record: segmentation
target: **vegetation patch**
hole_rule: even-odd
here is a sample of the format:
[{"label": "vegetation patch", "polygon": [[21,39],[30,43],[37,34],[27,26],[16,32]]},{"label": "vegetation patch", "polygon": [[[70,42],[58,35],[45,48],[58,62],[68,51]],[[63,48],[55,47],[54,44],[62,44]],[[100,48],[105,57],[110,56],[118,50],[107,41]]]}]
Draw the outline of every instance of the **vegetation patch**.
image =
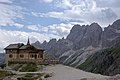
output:
[{"label": "vegetation patch", "polygon": [[27,65],[21,68],[20,72],[35,72],[39,69],[38,68],[36,64],[32,64],[28,63]]},{"label": "vegetation patch", "polygon": [[8,66],[10,66],[14,64],[29,64],[27,63],[31,64],[35,64],[35,62],[31,62],[21,61],[8,61]]},{"label": "vegetation patch", "polygon": [[35,74],[31,73],[27,73],[25,76],[17,78],[19,80],[42,80],[41,77],[45,74],[43,73]]},{"label": "vegetation patch", "polygon": [[46,78],[52,77],[52,75],[51,74],[47,74],[43,77]]},{"label": "vegetation patch", "polygon": [[19,64],[13,68],[13,70],[18,71],[20,67],[21,68],[23,65],[24,64]]},{"label": "vegetation patch", "polygon": [[0,71],[0,79],[2,79],[7,76],[11,76],[16,74],[11,73],[13,72],[5,71]]},{"label": "vegetation patch", "polygon": [[35,63],[23,63],[19,62],[21,63],[12,62],[12,64],[10,61],[9,67],[13,70],[23,72],[35,72],[40,70],[41,72],[45,66],[48,66],[46,65],[38,65]]},{"label": "vegetation patch", "polygon": [[87,80],[87,78],[81,78],[83,79],[79,79],[82,80]]}]

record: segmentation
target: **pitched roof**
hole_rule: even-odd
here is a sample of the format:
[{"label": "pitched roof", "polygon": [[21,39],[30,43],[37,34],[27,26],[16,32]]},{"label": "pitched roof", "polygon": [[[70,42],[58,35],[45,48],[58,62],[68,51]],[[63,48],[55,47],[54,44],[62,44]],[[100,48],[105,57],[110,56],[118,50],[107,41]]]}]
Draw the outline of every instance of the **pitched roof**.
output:
[{"label": "pitched roof", "polygon": [[23,45],[23,46],[18,49],[34,49],[41,50],[45,50],[40,47],[31,45]]},{"label": "pitched roof", "polygon": [[12,44],[8,45],[5,49],[29,49],[42,50],[44,51],[44,49],[39,46],[35,45],[31,45],[28,37],[28,40],[27,45],[22,44],[24,43]]},{"label": "pitched roof", "polygon": [[19,44],[12,44],[8,45],[5,49],[18,49],[25,44],[21,43],[17,43]]},{"label": "pitched roof", "polygon": [[24,45],[18,49],[26,49],[30,47],[30,46],[27,45]]}]

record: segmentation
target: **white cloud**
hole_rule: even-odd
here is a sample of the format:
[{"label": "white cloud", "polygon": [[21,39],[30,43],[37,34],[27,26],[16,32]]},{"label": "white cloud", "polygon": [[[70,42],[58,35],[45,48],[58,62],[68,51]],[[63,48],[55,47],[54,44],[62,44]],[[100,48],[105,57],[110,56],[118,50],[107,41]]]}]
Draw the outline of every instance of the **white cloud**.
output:
[{"label": "white cloud", "polygon": [[42,27],[44,28],[41,28],[43,32],[48,32],[49,29],[46,27]]},{"label": "white cloud", "polygon": [[26,27],[29,29],[35,31],[39,31],[39,29],[37,25],[30,25]]},{"label": "white cloud", "polygon": [[73,25],[69,24],[66,24],[62,23],[60,24],[56,24],[50,25],[48,26],[49,32],[49,33],[54,34],[60,36],[60,38],[65,37],[68,35]]},{"label": "white cloud", "polygon": [[98,2],[101,2],[101,6],[102,6],[102,1],[103,2],[106,2],[104,3],[103,3],[104,5],[106,4],[110,4],[108,5],[112,4],[113,1],[115,7],[115,4],[117,4],[118,0],[115,1],[111,0],[110,1],[110,2],[106,0],[107,1],[101,0],[59,0],[55,2],[58,4],[54,5],[58,8],[60,8],[64,10],[57,12],[59,11],[53,11],[45,13],[38,13],[32,12],[34,13],[33,15],[41,17],[47,17],[56,18],[62,20],[68,20],[66,21],[75,20],[82,21],[91,23],[96,22],[103,26],[104,27],[108,25],[110,23],[111,23],[118,18],[120,18],[120,13],[119,15],[120,7],[119,9],[117,8],[113,8],[109,6],[106,5],[106,6],[105,7],[100,7]]},{"label": "white cloud", "polygon": [[110,1],[106,0],[96,0],[97,6],[100,7],[104,8],[105,7],[110,7],[115,9],[116,8],[120,7],[119,2],[120,4],[120,0],[108,0]]},{"label": "white cloud", "polygon": [[15,23],[14,22],[14,26],[18,27],[19,28],[23,28],[25,26],[23,24]]},{"label": "white cloud", "polygon": [[80,22],[69,22],[69,24],[74,25],[78,24],[79,25],[87,25],[85,24],[90,25],[90,23],[88,22],[82,22],[84,23]]},{"label": "white cloud", "polygon": [[23,13],[23,8],[19,6],[14,5],[11,3],[14,3],[10,0],[0,0],[0,26],[5,26],[9,25],[10,26],[16,25],[20,27],[20,25],[17,25],[19,24],[14,21],[18,18],[22,19],[23,17],[24,11]]},{"label": "white cloud", "polygon": [[10,0],[0,0],[0,2],[11,3],[13,2]]},{"label": "white cloud", "polygon": [[72,7],[72,3],[71,5],[70,0],[57,0],[54,5],[57,7],[67,9]]},{"label": "white cloud", "polygon": [[41,3],[41,1],[45,3],[50,3],[54,0],[40,0]]},{"label": "white cloud", "polygon": [[[49,35],[51,35],[58,36],[56,38],[60,37],[58,38],[66,37],[69,33],[73,25],[74,24],[67,23],[69,24],[60,23],[62,24],[54,24],[46,26],[42,26],[38,24],[37,25],[33,24],[35,25],[31,25],[27,26],[27,28],[33,31],[41,33],[51,37],[53,37]],[[54,36],[53,38],[55,38]]]},{"label": "white cloud", "polygon": [[[45,13],[36,13],[34,12],[32,13],[34,16],[47,17],[57,18],[63,20],[68,20],[66,21],[73,20],[84,20],[84,17],[87,17],[85,16],[91,14],[91,12],[93,12],[96,7],[96,5],[95,1],[83,0],[61,0],[61,2],[60,0],[56,6],[59,5],[60,8],[64,8],[64,11],[54,12],[56,11]],[[66,8],[67,5],[68,8]]]},{"label": "white cloud", "polygon": [[89,8],[90,9],[94,7],[92,6],[95,6],[94,2],[96,1],[94,0],[57,0],[54,5],[59,8],[68,9],[70,9],[74,7],[74,6],[78,6],[78,5],[82,8],[80,9],[85,9]]},{"label": "white cloud", "polygon": [[42,26],[39,24],[35,25],[34,23],[33,25],[29,25],[26,27],[30,30],[39,32],[43,32],[47,33],[48,31],[48,27],[46,26],[47,27]]}]

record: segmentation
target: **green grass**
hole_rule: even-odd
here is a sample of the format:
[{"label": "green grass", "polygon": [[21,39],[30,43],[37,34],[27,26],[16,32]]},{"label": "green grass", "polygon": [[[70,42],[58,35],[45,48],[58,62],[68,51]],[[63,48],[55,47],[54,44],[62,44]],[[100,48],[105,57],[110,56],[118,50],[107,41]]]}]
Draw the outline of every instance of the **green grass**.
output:
[{"label": "green grass", "polygon": [[[86,61],[76,68],[79,68],[83,70],[89,71],[93,68],[92,64],[93,66],[92,57],[91,55]],[[88,69],[88,67],[89,67],[89,68]]]},{"label": "green grass", "polygon": [[[88,64],[92,63],[90,59],[87,59],[86,62],[80,65],[79,68],[83,69],[87,69],[86,68],[88,65]],[[89,66],[90,66],[91,65],[89,65]]]},{"label": "green grass", "polygon": [[18,71],[20,67],[21,68],[23,65],[24,64],[19,64],[13,68],[13,70]]},{"label": "green grass", "polygon": [[22,72],[36,72],[37,70],[38,69],[36,64],[29,64],[31,63],[27,64],[26,66],[22,67],[23,68],[19,71]]},{"label": "green grass", "polygon": [[17,78],[19,79],[17,80],[42,80],[41,77],[42,75],[43,77],[44,73],[35,74],[31,73],[27,73],[25,76]]},{"label": "green grass", "polygon": [[0,71],[0,78],[4,78],[4,77],[9,76],[16,75],[11,72],[5,71]]},{"label": "green grass", "polygon": [[120,56],[120,48],[114,48],[114,51],[110,54],[112,54],[114,58],[119,58]]}]

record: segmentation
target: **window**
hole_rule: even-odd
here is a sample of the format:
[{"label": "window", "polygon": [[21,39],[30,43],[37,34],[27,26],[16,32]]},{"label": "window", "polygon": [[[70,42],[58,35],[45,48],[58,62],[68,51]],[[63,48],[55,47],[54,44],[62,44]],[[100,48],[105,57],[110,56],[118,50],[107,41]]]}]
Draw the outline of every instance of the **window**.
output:
[{"label": "window", "polygon": [[43,55],[38,55],[38,58],[43,58]]},{"label": "window", "polygon": [[12,58],[14,56],[11,54],[10,53],[9,58]]},{"label": "window", "polygon": [[38,55],[38,58],[41,58],[41,55]]},{"label": "window", "polygon": [[10,52],[13,52],[13,50],[10,50]]},{"label": "window", "polygon": [[25,55],[20,55],[20,58],[23,58],[24,56]]},{"label": "window", "polygon": [[33,54],[31,55],[30,56],[30,57],[36,59],[37,57],[37,55]]},{"label": "window", "polygon": [[35,55],[30,55],[31,58],[35,57],[33,56]]}]

